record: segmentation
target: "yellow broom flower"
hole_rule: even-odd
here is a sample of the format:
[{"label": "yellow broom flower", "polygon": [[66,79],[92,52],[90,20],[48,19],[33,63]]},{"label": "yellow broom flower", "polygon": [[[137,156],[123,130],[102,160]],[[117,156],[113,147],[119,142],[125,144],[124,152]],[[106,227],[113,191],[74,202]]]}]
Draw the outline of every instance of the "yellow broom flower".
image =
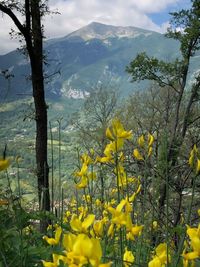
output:
[{"label": "yellow broom flower", "polygon": [[71,219],[70,224],[71,227],[75,232],[86,233],[88,232],[88,228],[92,225],[95,219],[95,215],[93,214],[89,214],[83,221],[83,222],[78,218],[76,214],[73,214]]},{"label": "yellow broom flower", "polygon": [[59,225],[56,229],[55,234],[55,238],[49,238],[48,236],[44,236],[43,239],[50,245],[57,245],[59,243],[61,234],[62,233],[62,229]]},{"label": "yellow broom flower", "polygon": [[145,142],[144,135],[141,135],[138,139],[137,141],[139,146],[142,148],[144,147]]},{"label": "yellow broom flower", "polygon": [[134,149],[133,154],[133,155],[136,159],[140,161],[143,160],[144,160],[144,158],[140,153],[138,149]]},{"label": "yellow broom flower", "polygon": [[10,163],[9,159],[0,159],[0,171],[1,171],[5,170],[9,167]]},{"label": "yellow broom flower", "polygon": [[124,266],[127,267],[131,266],[133,263],[135,259],[133,253],[132,255],[132,251],[129,251],[126,246],[125,251],[125,252],[123,256]]}]

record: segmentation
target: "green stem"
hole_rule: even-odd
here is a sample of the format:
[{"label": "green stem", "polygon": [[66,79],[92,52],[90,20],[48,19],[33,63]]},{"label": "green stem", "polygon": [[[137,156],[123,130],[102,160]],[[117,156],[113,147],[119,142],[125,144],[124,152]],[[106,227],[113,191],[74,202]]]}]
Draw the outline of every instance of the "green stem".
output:
[{"label": "green stem", "polygon": [[62,197],[61,202],[61,228],[63,224],[63,219],[64,205],[64,193],[63,186],[61,192]]},{"label": "green stem", "polygon": [[[119,179],[119,173],[118,166],[119,168],[118,164],[119,166],[118,157],[118,153],[117,142],[117,138],[116,141],[116,148],[115,161],[116,171],[117,185],[117,189],[118,205],[120,202],[120,194]],[[120,254],[121,264],[123,261],[123,245],[122,234],[122,230],[120,227],[119,233],[120,231],[120,236],[119,240],[120,246]]]},{"label": "green stem", "polygon": [[166,172],[166,229],[167,227],[166,236],[167,252],[167,267],[169,266],[169,178],[168,171],[168,167],[167,165]]},{"label": "green stem", "polygon": [[53,214],[54,208],[54,157],[53,142],[53,136],[51,122],[49,122],[50,130],[51,147],[51,208]]},{"label": "green stem", "polygon": [[[194,199],[195,189],[197,175],[196,175],[193,180],[192,193],[191,199],[188,212],[188,215],[186,219],[186,224],[189,224],[191,219],[191,213]],[[178,256],[175,264],[175,267],[177,267],[180,259],[181,253],[183,249],[184,242],[186,235],[186,231],[185,231],[181,238],[180,243],[178,249],[178,253],[177,251]]]},{"label": "green stem", "polygon": [[100,169],[100,174],[101,188],[101,203],[104,203],[104,180],[102,170],[102,163]]},{"label": "green stem", "polygon": [[59,119],[58,122],[59,127],[58,132],[59,149],[58,154],[59,154],[58,157],[59,155],[58,163],[58,167],[59,175],[58,173],[59,179],[59,185],[58,183],[59,191],[58,189],[59,197],[58,195],[59,207],[58,216],[61,217],[61,120],[63,119]]}]

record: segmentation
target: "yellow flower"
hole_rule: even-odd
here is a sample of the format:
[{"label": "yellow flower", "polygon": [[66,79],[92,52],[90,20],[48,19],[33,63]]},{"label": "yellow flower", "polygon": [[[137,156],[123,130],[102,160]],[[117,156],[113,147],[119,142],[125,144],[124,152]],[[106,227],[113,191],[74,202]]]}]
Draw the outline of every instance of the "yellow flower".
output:
[{"label": "yellow flower", "polygon": [[107,235],[109,238],[109,236],[113,237],[114,233],[114,225],[112,222],[108,229]]},{"label": "yellow flower", "polygon": [[91,255],[92,244],[88,236],[84,234],[80,234],[77,236],[70,233],[69,234],[65,234],[63,240],[63,245],[66,250],[66,255],[67,259],[65,262],[66,264],[67,262],[69,266],[81,266],[85,264],[88,264],[88,259]]},{"label": "yellow flower", "polygon": [[57,267],[59,264],[58,255],[57,254],[53,254],[53,262],[47,261],[42,261],[44,267]]},{"label": "yellow flower", "polygon": [[93,214],[89,214],[83,221],[83,222],[78,218],[76,214],[73,214],[71,219],[70,224],[71,227],[75,232],[86,233],[88,232],[88,228],[93,224],[95,217],[95,215]]},{"label": "yellow flower", "polygon": [[200,159],[197,159],[196,168],[196,174],[199,174],[200,170]]},{"label": "yellow flower", "polygon": [[132,196],[129,197],[129,201],[132,202],[134,202],[135,198],[137,195],[138,193],[139,195],[139,191],[140,192],[142,187],[140,183],[139,185],[136,192],[133,193]]},{"label": "yellow flower", "polygon": [[153,151],[153,146],[152,148],[154,140],[153,134],[152,136],[149,132],[147,138],[143,135],[140,136],[137,141],[138,144],[143,153],[144,154],[142,155],[138,149],[134,149],[133,154],[134,157],[138,160],[144,160],[144,156],[143,155],[145,154],[147,154],[147,157],[150,157]]},{"label": "yellow flower", "polygon": [[158,222],[157,221],[153,221],[152,226],[154,230],[157,229],[158,225]]},{"label": "yellow flower", "polygon": [[142,148],[144,147],[145,142],[144,135],[141,135],[138,139],[137,141],[139,146]]},{"label": "yellow flower", "polygon": [[91,201],[91,197],[88,193],[87,195],[83,195],[82,198],[82,200],[88,203],[92,202]]},{"label": "yellow flower", "polygon": [[106,136],[109,140],[114,141],[115,138],[114,137],[109,127],[108,129],[107,127],[106,132]]},{"label": "yellow flower", "polygon": [[81,189],[86,187],[88,183],[88,179],[92,178],[96,178],[92,176],[94,175],[91,175],[91,173],[87,173],[89,164],[92,163],[92,158],[91,160],[90,156],[85,153],[86,154],[84,154],[80,157],[82,162],[83,162],[82,166],[80,170],[80,171],[75,172],[74,175],[78,177],[81,177],[81,180],[80,181],[76,186],[77,189]]},{"label": "yellow flower", "polygon": [[197,174],[199,174],[200,170],[200,162],[199,155],[200,157],[198,149],[196,145],[194,145],[192,150],[191,150],[188,162],[190,166],[195,172]]},{"label": "yellow flower", "polygon": [[[79,234],[77,237],[73,246],[73,252],[77,255],[81,255],[86,257],[89,258],[92,256],[93,244],[92,239],[90,239],[87,235],[83,234]],[[101,251],[99,252],[98,250],[98,254],[100,255],[101,258]],[[98,248],[99,250],[99,247]]]},{"label": "yellow flower", "polygon": [[131,266],[135,259],[134,256],[131,251],[127,250],[127,246],[125,249],[125,252],[123,256],[124,266],[126,267]]},{"label": "yellow flower", "polygon": [[[99,157],[99,155],[96,159],[96,162],[107,163],[113,163],[114,161],[113,156],[114,158],[114,154],[120,150],[123,146],[124,144],[124,140],[122,139],[117,139],[116,141],[110,142],[110,143],[106,145],[104,152],[104,156],[103,157]],[[123,158],[123,154],[121,154],[120,157]]]},{"label": "yellow flower", "polygon": [[199,223],[198,228],[192,228],[188,226],[187,227],[187,233],[191,241],[190,243],[191,245],[192,251],[187,253],[184,252],[183,255],[184,259],[187,260],[192,260],[196,259],[200,257],[200,225]]},{"label": "yellow flower", "polygon": [[112,128],[107,128],[106,133],[107,138],[111,140],[112,141],[119,139],[128,139],[132,138],[132,131],[126,131],[123,126],[119,119],[114,119],[112,123]]},{"label": "yellow flower", "polygon": [[93,228],[95,235],[99,237],[103,235],[103,230],[104,220],[102,219],[103,220],[98,220],[94,222],[93,227]]},{"label": "yellow flower", "polygon": [[88,183],[87,177],[86,176],[82,176],[80,181],[77,185],[76,183],[76,188],[78,189],[82,189],[86,187],[87,187]]},{"label": "yellow flower", "polygon": [[[148,263],[148,267],[160,267],[165,266],[165,265],[167,262],[167,245],[166,243],[162,243],[158,245],[155,251],[156,252],[155,255],[152,260]],[[168,255],[168,258],[170,262],[170,255]]]},{"label": "yellow flower", "polygon": [[191,168],[193,167],[194,161],[194,154],[195,156],[194,147],[190,152],[190,154],[188,162]]},{"label": "yellow flower", "polygon": [[153,148],[151,147],[149,147],[148,152],[148,157],[150,157],[153,151]]},{"label": "yellow flower", "polygon": [[82,162],[86,164],[87,165],[91,164],[92,163],[92,159],[88,154],[84,153],[85,154],[81,155],[81,158]]},{"label": "yellow flower", "polygon": [[200,217],[200,210],[199,208],[197,212],[198,214]]},{"label": "yellow flower", "polygon": [[148,263],[148,267],[160,267],[165,266],[164,264],[163,266],[159,258],[159,257],[156,256],[152,259],[154,260],[152,260]]},{"label": "yellow flower", "polygon": [[75,173],[76,176],[81,177],[85,175],[87,171],[88,167],[89,166],[85,163],[83,163],[83,164],[80,171]]},{"label": "yellow flower", "polygon": [[63,262],[64,258],[66,257],[61,255],[55,254],[52,255],[53,259],[53,262],[46,261],[42,260],[43,266],[46,267],[58,267],[59,265],[60,260],[62,260]]},{"label": "yellow flower", "polygon": [[127,183],[127,175],[125,171],[123,166],[121,165],[123,164],[118,163],[118,166],[114,169],[114,173],[116,174],[118,179],[118,183],[119,187],[122,187],[126,185]]},{"label": "yellow flower", "polygon": [[97,162],[105,163],[112,162],[113,158],[113,154],[112,156],[113,150],[113,143],[108,143],[110,144],[107,144],[104,150],[104,155],[103,157],[99,157],[99,155],[96,159],[96,163]]},{"label": "yellow flower", "polygon": [[62,233],[62,229],[59,225],[56,229],[55,234],[55,238],[50,238],[47,236],[43,236],[43,239],[50,245],[57,245],[59,243],[61,234]]},{"label": "yellow flower", "polygon": [[144,158],[140,153],[138,149],[134,149],[133,154],[134,157],[138,160],[144,160]]},{"label": "yellow flower", "polygon": [[129,220],[127,220],[127,232],[126,236],[128,240],[133,240],[134,242],[135,238],[135,237],[140,236],[141,233],[143,228],[143,225],[133,225],[131,221],[131,217],[129,214]]},{"label": "yellow flower", "polygon": [[112,223],[113,223],[119,226],[124,225],[126,225],[126,216],[125,212],[122,211],[122,210],[126,203],[126,200],[124,199],[122,199],[120,203],[117,205],[116,209],[110,206],[109,208],[108,206],[108,210],[112,215]]},{"label": "yellow flower", "polygon": [[100,199],[97,198],[95,201],[95,205],[98,207],[101,207],[102,203]]},{"label": "yellow flower", "polygon": [[0,159],[0,171],[6,170],[9,166],[10,165],[10,161],[7,159]]},{"label": "yellow flower", "polygon": [[148,147],[151,147],[153,145],[154,139],[153,134],[152,136],[149,132],[148,134]]},{"label": "yellow flower", "polygon": [[74,242],[75,242],[77,236],[76,235],[71,233],[72,232],[68,232],[70,233],[64,234],[63,239],[63,245],[66,251],[69,252],[67,251],[72,251]]},{"label": "yellow flower", "polygon": [[141,232],[143,228],[143,225],[137,226],[139,225],[136,225],[132,227],[131,231],[134,236],[136,236],[140,235]]},{"label": "yellow flower", "polygon": [[79,215],[79,220],[82,220],[82,218],[85,218],[88,213],[88,207],[86,206],[80,206],[78,207]]},{"label": "yellow flower", "polygon": [[66,255],[67,259],[66,264],[67,262],[69,266],[81,266],[85,264],[90,264],[95,267],[108,267],[112,264],[111,263],[107,263],[106,265],[102,264],[102,266],[100,263],[102,255],[102,251],[99,239],[91,238],[90,238],[85,234],[74,235],[70,233],[67,234],[64,234],[63,245],[66,250]]}]

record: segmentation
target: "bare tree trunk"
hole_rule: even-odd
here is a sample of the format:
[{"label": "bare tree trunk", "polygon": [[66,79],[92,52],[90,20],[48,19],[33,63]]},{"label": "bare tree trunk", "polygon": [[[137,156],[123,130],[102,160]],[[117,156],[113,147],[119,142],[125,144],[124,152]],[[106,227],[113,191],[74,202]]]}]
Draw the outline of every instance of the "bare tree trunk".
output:
[{"label": "bare tree trunk", "polygon": [[[49,173],[49,169],[47,161],[47,108],[45,100],[44,88],[43,65],[43,41],[41,25],[41,18],[40,14],[39,1],[32,0],[31,3],[32,23],[33,43],[33,54],[30,58],[31,64],[32,76],[33,94],[35,106],[36,118],[36,159],[37,169],[38,189],[39,205],[41,210],[50,211],[49,183],[49,178],[48,180]],[[41,230],[44,231],[46,226],[46,223],[43,224],[45,225],[41,224]]]},{"label": "bare tree trunk", "polygon": [[[26,43],[26,47],[29,55],[31,67],[32,83],[33,95],[35,107],[36,133],[36,161],[37,169],[38,191],[39,206],[41,211],[50,211],[49,181],[49,169],[47,159],[47,106],[45,100],[44,86],[43,65],[43,37],[42,32],[41,19],[40,0],[25,0],[25,25],[21,24],[21,23],[13,12],[11,8],[15,8],[16,4],[13,0],[13,6],[7,6],[3,1],[3,4],[0,3],[0,10],[8,15],[13,21],[17,27],[24,38]],[[48,221],[43,218],[40,223],[40,228],[41,232],[45,232],[47,227]]]}]

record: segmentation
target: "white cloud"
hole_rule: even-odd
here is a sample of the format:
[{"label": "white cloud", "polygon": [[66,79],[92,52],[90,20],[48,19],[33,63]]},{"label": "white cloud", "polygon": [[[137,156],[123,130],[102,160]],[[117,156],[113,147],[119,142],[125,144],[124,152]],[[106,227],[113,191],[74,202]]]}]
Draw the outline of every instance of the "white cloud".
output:
[{"label": "white cloud", "polygon": [[179,0],[139,0],[141,1],[135,0],[71,0],[64,1],[60,0],[56,1],[52,0],[50,2],[52,10],[57,10],[62,14],[53,16],[45,18],[45,23],[46,33],[47,37],[53,37],[62,36],[72,31],[84,26],[93,21],[101,22],[107,24],[125,26],[134,26],[147,29],[152,30],[163,32],[163,28],[161,25],[157,25],[148,17],[148,13],[155,13],[164,10],[168,5],[176,4]]},{"label": "white cloud", "polygon": [[132,2],[132,6],[135,7],[143,13],[147,13],[145,14],[159,12],[163,10],[169,6],[169,5],[173,5],[179,2],[179,0],[161,0],[157,1],[153,0],[142,0],[138,1],[136,0],[134,0],[129,2]]},{"label": "white cloud", "polygon": [[[17,29],[15,25],[12,21],[7,15],[3,14],[1,14],[0,19],[0,26],[1,24],[0,31],[0,54],[5,54],[5,53],[13,50],[20,46],[19,41],[19,40],[16,35],[11,38],[10,32],[11,34],[11,29],[13,29],[17,34]],[[19,19],[21,19],[21,16],[19,16]]]},{"label": "white cloud", "polygon": [[[60,15],[53,14],[48,16],[44,19],[45,31],[46,38],[51,38],[65,35],[88,24],[93,21],[114,25],[123,26],[133,26],[161,32],[165,29],[165,24],[161,25],[156,25],[147,15],[151,13],[158,13],[170,7],[182,2],[184,0],[111,0],[49,0],[50,9],[53,11],[57,11],[61,13]],[[13,25],[9,18],[0,18],[0,25],[4,25],[0,29],[0,54],[4,53],[16,47],[16,40],[10,40],[8,34],[11,25]]]}]

